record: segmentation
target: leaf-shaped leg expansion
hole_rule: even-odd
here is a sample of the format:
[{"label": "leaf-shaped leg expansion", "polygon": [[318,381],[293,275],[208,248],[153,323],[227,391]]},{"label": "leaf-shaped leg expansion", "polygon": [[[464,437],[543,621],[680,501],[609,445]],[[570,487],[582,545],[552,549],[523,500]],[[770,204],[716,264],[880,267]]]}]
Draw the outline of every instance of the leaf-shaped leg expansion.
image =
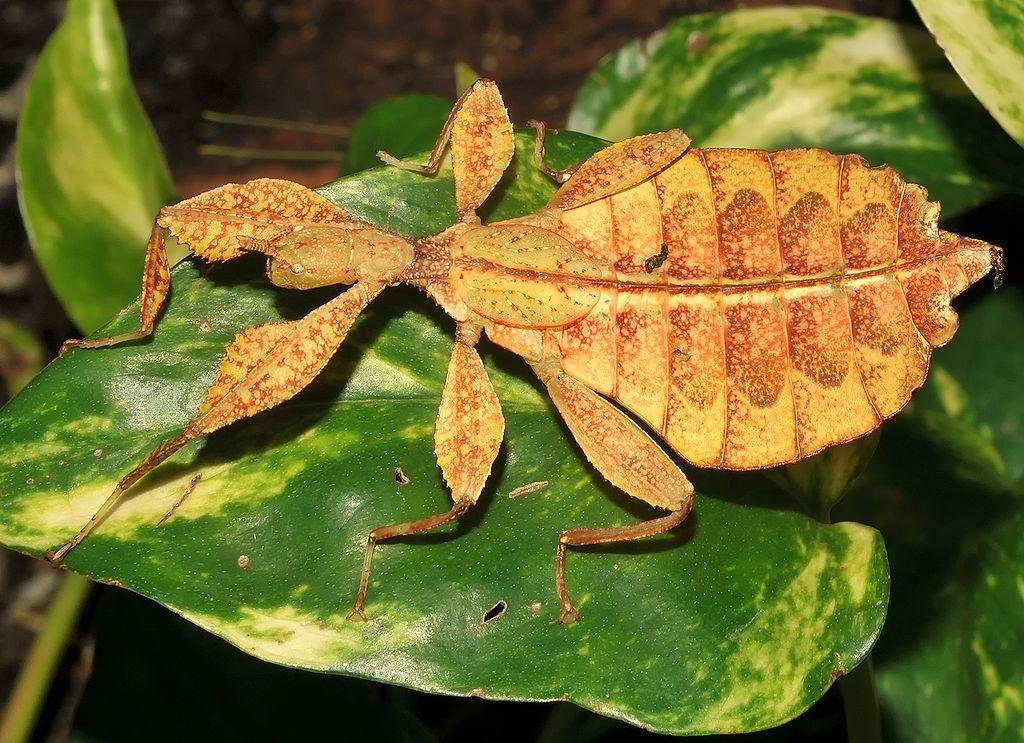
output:
[{"label": "leaf-shaped leg expansion", "polygon": [[342,209],[310,189],[294,182],[276,179],[257,179],[241,184],[227,184],[160,210],[149,239],[144,261],[139,328],[135,331],[112,336],[66,341],[60,349],[60,355],[72,348],[92,348],[109,346],[149,335],[170,288],[170,274],[163,229],[169,230],[179,242],[190,247],[195,255],[208,261],[227,261],[242,255],[250,244],[268,241],[292,230],[315,224],[333,224],[348,227],[366,227]]},{"label": "leaf-shaped leg expansion", "polygon": [[348,620],[366,621],[364,609],[374,547],[378,541],[417,533],[441,526],[459,517],[477,502],[498,452],[504,433],[504,421],[499,402],[475,347],[482,329],[469,323],[461,323],[458,328],[435,426],[435,453],[444,478],[450,489],[454,504],[449,511],[412,521],[374,528],[368,535],[358,592]]},{"label": "leaf-shaped leg expansion", "polygon": [[672,129],[662,132],[641,135],[607,146],[576,165],[563,170],[554,171],[545,162],[545,147],[546,125],[537,121],[529,121],[530,125],[537,130],[533,158],[536,167],[561,185],[548,204],[563,209],[572,209],[626,190],[656,175],[684,155],[692,141],[681,129]]},{"label": "leaf-shaped leg expansion", "polygon": [[451,145],[456,197],[456,207],[460,219],[470,218],[494,188],[511,161],[514,150],[513,129],[496,84],[489,80],[478,80],[466,90],[456,103],[434,145],[427,164],[420,165],[399,159],[381,150],[376,154],[387,163],[403,169],[432,175],[437,172],[449,141]]},{"label": "leaf-shaped leg expansion", "polygon": [[559,536],[556,555],[556,587],[561,607],[557,623],[568,624],[578,621],[579,615],[565,585],[565,552],[568,545],[586,545],[633,540],[655,535],[676,526],[686,518],[691,508],[694,489],[685,476],[660,447],[636,424],[607,400],[569,376],[537,365],[534,370],[546,385],[553,402],[590,462],[617,488],[658,508],[670,510],[669,515],[626,526],[599,528],[576,528],[563,531]]},{"label": "leaf-shaped leg expansion", "polygon": [[217,375],[209,388],[197,414],[181,433],[159,445],[118,482],[113,492],[100,508],[70,541],[46,557],[58,565],[104,518],[117,504],[127,489],[191,440],[208,434],[243,418],[257,414],[291,398],[310,383],[326,364],[340,345],[358,315],[387,284],[379,281],[355,285],[336,298],[297,321],[264,323],[251,327],[236,335],[219,364]]}]

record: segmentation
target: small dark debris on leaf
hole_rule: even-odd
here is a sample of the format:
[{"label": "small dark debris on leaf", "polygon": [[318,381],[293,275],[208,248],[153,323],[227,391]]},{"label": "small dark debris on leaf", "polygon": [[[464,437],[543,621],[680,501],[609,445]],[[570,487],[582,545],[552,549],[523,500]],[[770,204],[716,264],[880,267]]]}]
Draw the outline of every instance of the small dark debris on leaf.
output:
[{"label": "small dark debris on leaf", "polygon": [[507,609],[507,602],[503,599],[495,603],[483,616],[481,622],[482,624],[486,624],[498,618],[504,614]]},{"label": "small dark debris on leaf", "polygon": [[411,481],[404,471],[401,467],[396,467],[394,471],[394,480],[398,485],[403,486],[410,484]]},{"label": "small dark debris on leaf", "polygon": [[662,265],[666,260],[668,256],[668,247],[667,243],[662,243],[660,252],[645,259],[644,264],[645,271],[649,274]]},{"label": "small dark debris on leaf", "polygon": [[508,493],[508,498],[514,498],[541,490],[549,485],[549,481],[543,480],[541,481],[537,481],[515,488]]},{"label": "small dark debris on leaf", "polygon": [[29,485],[33,485],[35,482],[34,478],[30,477],[26,479],[26,484]]}]

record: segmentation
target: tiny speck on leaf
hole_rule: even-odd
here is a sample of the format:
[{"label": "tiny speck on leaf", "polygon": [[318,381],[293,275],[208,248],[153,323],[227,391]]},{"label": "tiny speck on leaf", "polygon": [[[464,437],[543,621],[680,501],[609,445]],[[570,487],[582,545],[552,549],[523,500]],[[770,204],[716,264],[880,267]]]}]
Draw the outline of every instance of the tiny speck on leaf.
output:
[{"label": "tiny speck on leaf", "polygon": [[542,607],[542,602],[538,601],[534,601],[528,605],[529,611],[535,614],[539,613]]},{"label": "tiny speck on leaf", "polygon": [[103,449],[99,448],[98,448],[93,451],[93,455],[96,457],[102,457],[105,453]]},{"label": "tiny speck on leaf", "polygon": [[411,480],[405,473],[401,467],[396,467],[394,471],[394,480],[398,485],[403,486],[410,484]]},{"label": "tiny speck on leaf", "polygon": [[29,478],[26,479],[26,484],[29,485],[33,485],[35,481],[34,478],[29,477]]},{"label": "tiny speck on leaf", "polygon": [[244,569],[248,568],[251,562],[250,557],[247,555],[243,554],[238,556],[237,561],[237,565],[240,569]]},{"label": "tiny speck on leaf", "polygon": [[200,331],[205,333],[210,331],[212,327],[208,319],[204,317],[200,317],[198,321],[198,327]]}]

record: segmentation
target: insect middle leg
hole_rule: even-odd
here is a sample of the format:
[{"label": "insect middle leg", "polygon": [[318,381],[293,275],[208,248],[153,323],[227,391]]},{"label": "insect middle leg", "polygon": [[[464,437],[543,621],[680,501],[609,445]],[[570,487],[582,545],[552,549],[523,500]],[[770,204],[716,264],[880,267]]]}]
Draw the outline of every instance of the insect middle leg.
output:
[{"label": "insect middle leg", "polygon": [[474,220],[476,210],[492,191],[511,161],[514,149],[513,129],[496,84],[489,80],[478,80],[466,90],[456,103],[437,139],[426,164],[420,165],[399,159],[383,151],[377,153],[378,157],[396,167],[426,174],[436,173],[446,149],[450,142],[455,183],[456,208],[461,221]]},{"label": "insect middle leg", "polygon": [[382,540],[419,533],[447,524],[465,513],[478,499],[498,452],[504,433],[504,421],[500,406],[475,347],[481,333],[481,327],[467,322],[459,324],[435,426],[435,453],[444,478],[450,489],[454,504],[449,511],[413,521],[377,527],[368,534],[358,592],[348,620],[366,621],[364,608],[375,544]]},{"label": "insect middle leg", "polygon": [[546,144],[547,127],[544,122],[531,119],[527,123],[535,132],[535,141],[532,159],[536,168],[560,185],[566,182],[581,164],[579,163],[561,170],[554,170],[547,164],[545,142]]},{"label": "insect middle leg", "polygon": [[576,528],[565,530],[559,536],[556,554],[556,588],[561,607],[557,623],[571,624],[580,618],[564,579],[566,547],[634,540],[658,534],[679,525],[690,513],[694,492],[693,486],[663,450],[636,424],[607,400],[558,369],[536,364],[535,370],[546,385],[553,402],[589,461],[615,486],[627,493],[669,513],[637,524],[616,527]]}]

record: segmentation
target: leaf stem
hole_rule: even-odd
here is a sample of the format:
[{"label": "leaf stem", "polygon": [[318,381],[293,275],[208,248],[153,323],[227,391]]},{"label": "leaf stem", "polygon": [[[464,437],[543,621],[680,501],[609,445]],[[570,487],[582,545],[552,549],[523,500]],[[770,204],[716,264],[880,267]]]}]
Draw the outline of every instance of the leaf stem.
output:
[{"label": "leaf stem", "polygon": [[874,683],[873,669],[870,654],[856,668],[840,679],[839,684],[845,713],[848,741],[852,743],[881,743],[882,739],[880,715]]},{"label": "leaf stem", "polygon": [[0,741],[7,743],[21,743],[29,739],[35,726],[37,717],[46,697],[51,682],[90,588],[92,581],[76,573],[65,572],[47,613],[42,627],[36,636],[17,678],[13,692],[9,699],[0,722]]}]

